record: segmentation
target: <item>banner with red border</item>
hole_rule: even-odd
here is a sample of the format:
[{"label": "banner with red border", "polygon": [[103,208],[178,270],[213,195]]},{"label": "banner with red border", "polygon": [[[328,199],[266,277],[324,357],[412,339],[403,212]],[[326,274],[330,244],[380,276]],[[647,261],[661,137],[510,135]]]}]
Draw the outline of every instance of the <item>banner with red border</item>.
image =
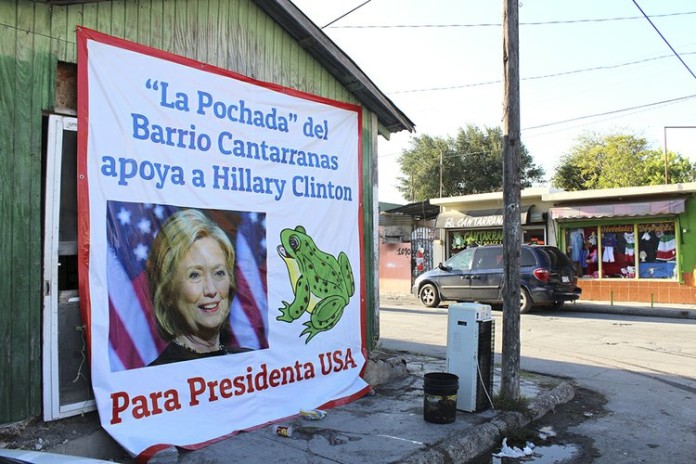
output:
[{"label": "banner with red border", "polygon": [[370,390],[360,375],[366,362],[361,157],[361,108],[259,81],[216,67],[83,28],[78,28],[78,158],[79,258],[81,310],[87,324],[93,387],[102,426],[129,452],[144,462],[160,448],[171,446],[195,449],[240,431],[296,415],[300,410],[331,406],[357,398]]}]

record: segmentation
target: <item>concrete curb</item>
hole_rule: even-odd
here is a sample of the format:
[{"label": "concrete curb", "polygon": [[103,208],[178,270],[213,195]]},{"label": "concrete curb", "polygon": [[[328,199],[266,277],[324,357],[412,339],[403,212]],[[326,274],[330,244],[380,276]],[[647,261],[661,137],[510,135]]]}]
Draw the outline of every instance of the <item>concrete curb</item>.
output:
[{"label": "concrete curb", "polygon": [[505,436],[508,430],[525,427],[533,421],[542,417],[558,405],[570,401],[574,396],[575,390],[570,384],[563,382],[550,391],[539,396],[530,406],[530,415],[517,412],[499,412],[490,421],[474,428],[469,434],[449,436],[433,446],[416,452],[398,462],[408,464],[425,464],[459,462],[467,462],[499,444],[501,436]]},{"label": "concrete curb", "polygon": [[696,319],[696,310],[690,309],[659,307],[652,308],[648,307],[638,307],[626,306],[618,304],[612,305],[604,305],[580,302],[568,307],[575,311],[592,313],[615,314],[629,315],[647,317],[657,317],[681,319]]},{"label": "concrete curb", "polygon": [[[579,312],[629,315],[647,317],[657,317],[681,319],[696,319],[696,308],[692,305],[667,305],[663,303],[654,304],[646,303],[606,302],[602,301],[578,300],[579,301],[566,303],[566,309],[570,311]],[[418,299],[411,295],[382,295],[379,305],[383,307],[412,305],[428,309],[420,303]],[[537,309],[537,312],[542,312],[542,309]]]}]

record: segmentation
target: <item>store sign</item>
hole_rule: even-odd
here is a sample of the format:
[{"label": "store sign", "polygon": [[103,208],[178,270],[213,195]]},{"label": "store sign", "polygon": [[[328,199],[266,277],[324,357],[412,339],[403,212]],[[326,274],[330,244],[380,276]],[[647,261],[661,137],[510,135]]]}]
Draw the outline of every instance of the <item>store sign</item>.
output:
[{"label": "store sign", "polygon": [[167,445],[195,449],[231,434],[298,414],[301,409],[328,407],[362,396],[370,389],[360,376],[366,361],[361,192],[361,108],[250,79],[218,68],[78,27],[79,106],[78,173],[80,292],[83,317],[88,325],[93,386],[102,426],[127,450],[143,462]]},{"label": "store sign", "polygon": [[488,216],[469,216],[457,218],[449,217],[446,221],[444,227],[447,228],[475,228],[497,226],[502,226],[503,222],[503,215],[490,215]]},{"label": "store sign", "polygon": [[[456,229],[480,228],[493,227],[503,227],[504,218],[501,209],[496,210],[485,210],[471,211],[467,214],[454,210],[445,211],[440,213],[436,220],[435,228]],[[526,224],[531,207],[522,207],[520,214],[520,220],[521,224]]]}]

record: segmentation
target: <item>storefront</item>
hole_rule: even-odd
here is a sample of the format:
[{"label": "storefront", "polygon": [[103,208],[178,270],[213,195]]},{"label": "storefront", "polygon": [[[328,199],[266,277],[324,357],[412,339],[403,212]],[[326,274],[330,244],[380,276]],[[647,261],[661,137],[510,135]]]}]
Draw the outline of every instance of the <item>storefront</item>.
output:
[{"label": "storefront", "polygon": [[[502,210],[477,210],[464,213],[456,211],[449,211],[440,214],[436,223],[436,227],[446,230],[447,258],[470,246],[501,244],[503,240],[503,215]],[[523,244],[546,244],[546,230],[544,222],[533,222],[530,211],[533,207],[524,208],[521,217]],[[545,215],[539,214],[534,217],[541,221],[545,219]]]},{"label": "storefront", "polygon": [[692,228],[696,214],[695,184],[683,184],[679,186],[662,186],[599,190],[583,192],[566,192],[549,195],[558,202],[548,212],[555,226],[558,244],[575,263],[584,300],[615,301],[640,301],[654,303],[696,304],[696,288],[694,284],[694,248]]},{"label": "storefront", "polygon": [[[444,257],[448,258],[469,246],[480,246],[492,244],[501,244],[503,240],[503,225],[502,192],[432,200],[431,204],[440,205],[443,209],[437,217],[435,228],[440,230],[444,251]],[[554,238],[549,236],[548,219],[547,211],[551,204],[545,204],[542,199],[542,195],[549,193],[549,189],[532,188],[521,191],[520,221],[522,232],[522,242],[526,244],[536,244],[541,245],[555,242]]]},{"label": "storefront", "polygon": [[[576,263],[583,300],[696,304],[696,183],[677,184],[567,192],[544,188],[530,188],[521,191],[521,222],[523,243],[557,245]],[[442,210],[436,222],[446,259],[472,244],[481,245],[502,243],[502,192],[430,200],[430,204],[439,205]]]},{"label": "storefront", "polygon": [[[641,203],[552,208],[550,212],[553,219],[558,221],[567,253],[576,265],[579,277],[594,279],[600,278],[675,279],[679,278],[679,268],[677,260],[677,244],[681,241],[679,214],[684,213],[685,207],[685,199]],[[628,212],[635,213],[640,219],[624,216]],[[568,220],[574,220],[577,222],[563,222]]]}]

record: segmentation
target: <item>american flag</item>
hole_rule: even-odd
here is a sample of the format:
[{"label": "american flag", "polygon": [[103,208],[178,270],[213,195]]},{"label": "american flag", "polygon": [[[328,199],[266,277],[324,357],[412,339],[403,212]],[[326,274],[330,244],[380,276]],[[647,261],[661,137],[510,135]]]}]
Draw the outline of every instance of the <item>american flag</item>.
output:
[{"label": "american flag", "polygon": [[[107,281],[109,300],[109,353],[112,372],[147,366],[168,344],[158,334],[152,306],[145,267],[152,241],[162,223],[179,208],[175,206],[109,201],[107,205]],[[231,304],[230,323],[232,330],[230,345],[261,349],[268,348],[266,246],[265,213],[202,210],[228,234],[236,251],[235,278],[238,290]]]}]

